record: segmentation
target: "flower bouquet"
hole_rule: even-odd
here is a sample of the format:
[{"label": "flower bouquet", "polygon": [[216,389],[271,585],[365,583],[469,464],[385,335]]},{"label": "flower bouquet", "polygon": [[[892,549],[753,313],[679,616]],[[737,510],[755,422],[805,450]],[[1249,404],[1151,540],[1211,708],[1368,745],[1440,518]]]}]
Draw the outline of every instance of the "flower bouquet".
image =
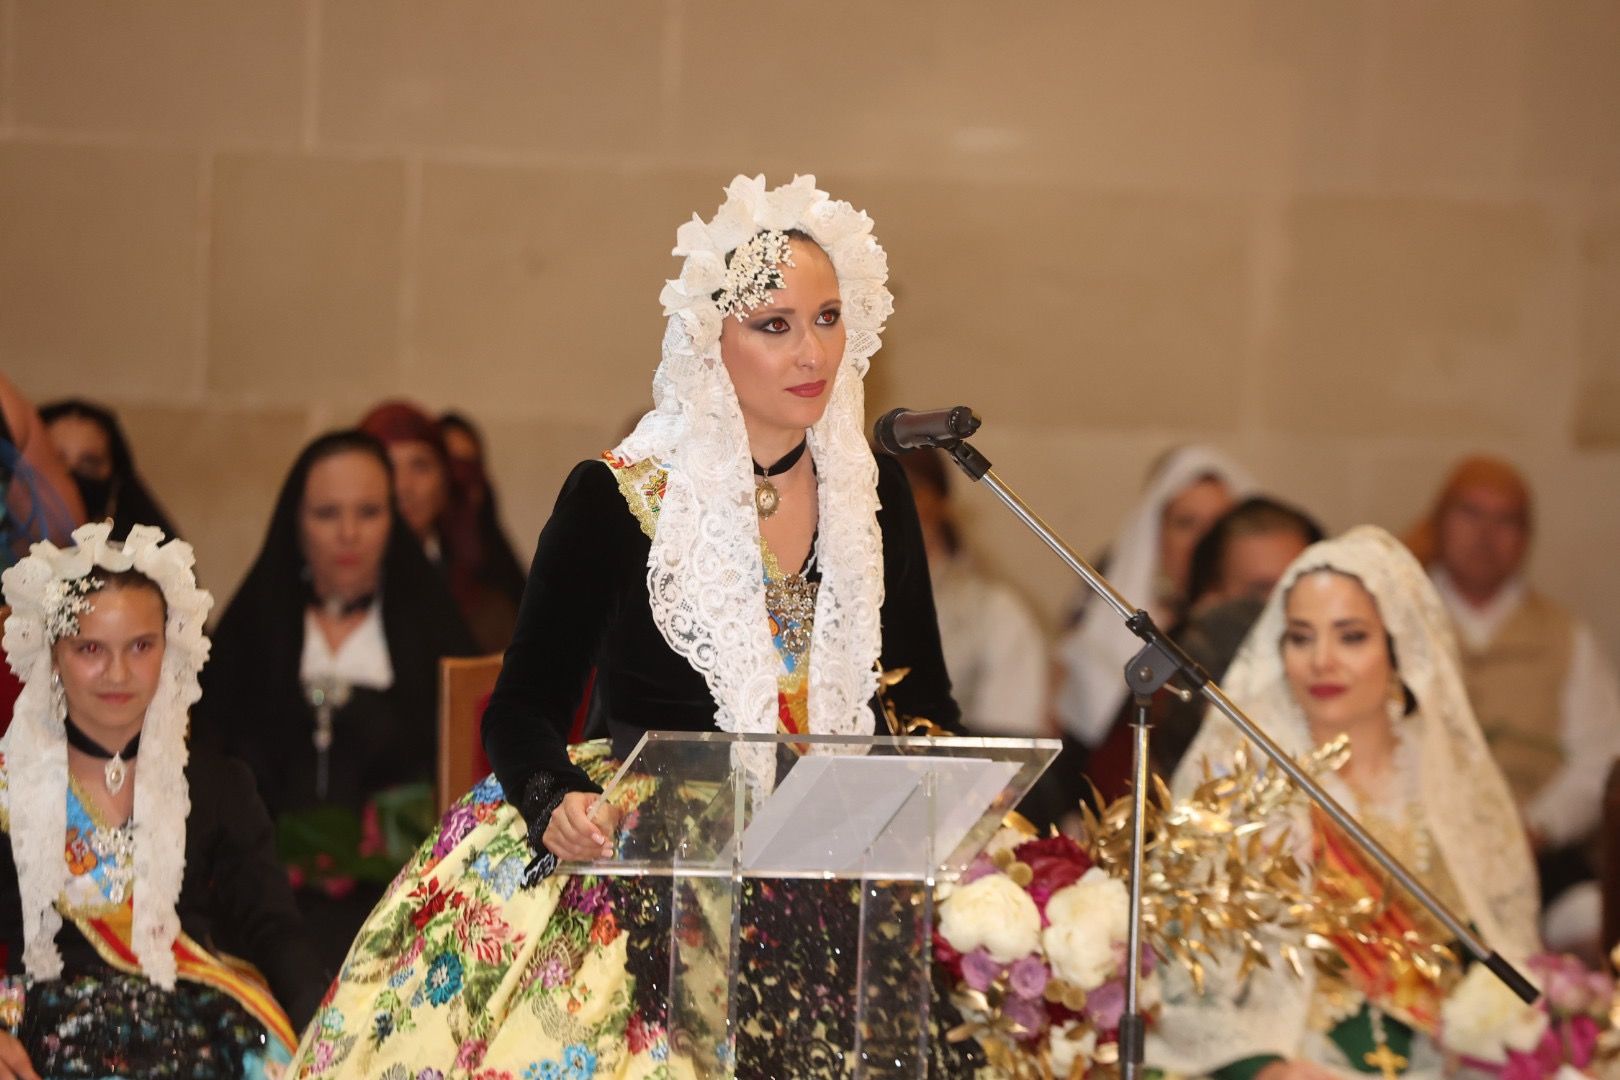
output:
[{"label": "flower bouquet", "polygon": [[[934,953],[963,1020],[947,1037],[978,1039],[997,1075],[1038,1080],[1076,1080],[1117,1070],[1119,1024],[1124,1008],[1132,802],[1125,797],[1095,813],[1083,807],[1080,838],[1038,837],[1015,814],[953,886],[942,886]],[[1325,972],[1343,965],[1335,943],[1346,940],[1374,946],[1425,969],[1440,962],[1418,943],[1388,938],[1377,927],[1378,906],[1364,898],[1319,892],[1298,861],[1286,832],[1273,826],[1299,795],[1284,775],[1237,752],[1229,772],[1210,776],[1179,802],[1156,778],[1146,805],[1142,916],[1144,950],[1141,1004],[1150,1025],[1160,996],[1154,965],[1172,963],[1202,993],[1208,960],[1218,953],[1239,957],[1238,981],[1279,959],[1298,974],[1309,964]],[[1340,767],[1349,754],[1342,737],[1299,761],[1312,774]]]},{"label": "flower bouquet", "polygon": [[1475,966],[1462,978],[1443,1004],[1440,1040],[1444,1049],[1461,1067],[1507,1080],[1549,1080],[1554,1077],[1600,1076],[1620,1062],[1620,1042],[1616,1042],[1616,1027],[1620,1020],[1620,1002],[1613,977],[1588,970],[1574,957],[1540,953],[1528,962],[1530,977],[1544,992],[1535,1004],[1525,1004],[1483,966]]},{"label": "flower bouquet", "polygon": [[[954,1041],[977,1037],[999,1075],[1079,1080],[1096,1064],[1117,1062],[1118,1025],[1124,1009],[1128,896],[1124,884],[1098,867],[1078,842],[1062,835],[1036,839],[1027,827],[1004,826],[953,887],[945,889],[934,939],[935,957],[956,989],[952,999],[965,1021],[947,1035]],[[1151,958],[1145,953],[1144,1000],[1151,1000]]]}]

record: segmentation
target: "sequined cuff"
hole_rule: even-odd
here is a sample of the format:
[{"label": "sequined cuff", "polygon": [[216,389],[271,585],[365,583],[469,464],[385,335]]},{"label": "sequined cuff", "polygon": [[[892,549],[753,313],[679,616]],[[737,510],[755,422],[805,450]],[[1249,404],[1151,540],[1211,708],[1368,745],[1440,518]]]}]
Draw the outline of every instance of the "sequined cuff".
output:
[{"label": "sequined cuff", "polygon": [[571,790],[556,773],[542,771],[535,774],[526,785],[520,805],[520,809],[527,824],[527,840],[535,856],[525,869],[522,883],[525,887],[532,886],[555,872],[558,861],[555,855],[543,844],[543,837],[553,814]]}]

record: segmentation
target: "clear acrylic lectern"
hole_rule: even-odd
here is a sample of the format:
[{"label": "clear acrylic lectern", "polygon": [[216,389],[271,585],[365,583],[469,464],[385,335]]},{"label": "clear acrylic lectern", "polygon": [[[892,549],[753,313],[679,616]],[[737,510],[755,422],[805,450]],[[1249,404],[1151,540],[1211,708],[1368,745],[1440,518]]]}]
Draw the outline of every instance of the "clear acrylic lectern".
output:
[{"label": "clear acrylic lectern", "polygon": [[[737,1065],[739,1026],[749,1022],[738,979],[776,979],[750,914],[768,902],[752,884],[768,878],[776,890],[827,888],[849,897],[854,956],[829,957],[820,977],[845,983],[832,989],[853,1007],[834,1044],[843,1057],[843,1074],[854,1077],[924,1076],[930,1023],[934,886],[958,876],[1058,753],[1058,741],[1029,739],[760,735],[652,732],[646,734],[602,795],[621,814],[613,833],[614,859],[563,865],[571,873],[656,878],[646,884],[660,896],[659,941],[667,931],[667,968],[657,956],[658,994],[665,999],[672,1075],[723,1078],[758,1071],[765,1063]],[[827,989],[788,987],[788,995]]]}]

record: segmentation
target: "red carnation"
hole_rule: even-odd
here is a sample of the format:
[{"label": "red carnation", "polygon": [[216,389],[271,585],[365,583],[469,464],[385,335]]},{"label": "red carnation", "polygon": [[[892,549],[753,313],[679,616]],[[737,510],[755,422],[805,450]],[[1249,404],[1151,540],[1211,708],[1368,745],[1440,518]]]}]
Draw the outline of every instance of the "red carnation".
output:
[{"label": "red carnation", "polygon": [[1079,880],[1093,865],[1091,859],[1074,840],[1066,836],[1059,835],[1025,842],[1013,850],[1015,858],[1031,867],[1032,879],[1026,889],[1042,914],[1043,927],[1046,924],[1045,909],[1048,898],[1057,891]]}]

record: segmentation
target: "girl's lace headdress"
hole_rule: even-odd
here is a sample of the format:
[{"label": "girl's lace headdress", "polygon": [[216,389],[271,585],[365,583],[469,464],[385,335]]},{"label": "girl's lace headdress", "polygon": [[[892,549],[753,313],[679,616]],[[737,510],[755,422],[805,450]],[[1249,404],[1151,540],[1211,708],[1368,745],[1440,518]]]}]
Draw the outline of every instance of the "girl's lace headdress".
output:
[{"label": "girl's lace headdress", "polygon": [[768,635],[750,450],[738,401],[719,351],[723,319],[745,314],[782,285],[781,268],[791,256],[788,231],[801,230],[829,255],[838,279],[847,342],[825,414],[807,434],[819,481],[818,563],[822,573],[811,643],[810,730],[816,733],[865,733],[873,726],[868,703],[876,689],[883,581],[875,464],[864,437],[864,377],[894,304],[886,285],[888,263],[867,215],[817,189],[812,175],[768,191],[763,176],[737,176],[726,189],[726,200],[708,222],[696,217],[678,230],[673,254],[685,258],[679,278],[667,282],[661,296],[668,322],[653,387],[654,407],[613,454],[625,462],[655,459],[669,474],[649,555],[648,582],[653,618],[666,642],[704,677],[717,705],[716,723],[727,732],[773,732],[777,724],[777,680],[783,665]]},{"label": "girl's lace headdress", "polygon": [[175,908],[183,878],[186,824],[190,806],[186,779],[188,710],[200,697],[198,674],[210,651],[203,627],[213,599],[195,584],[192,547],[179,539],[164,543],[160,529],[135,525],[123,543],[110,541],[110,522],[81,525],[73,534],[75,546],[61,550],[48,541],[33,545],[29,555],[3,573],[4,597],[12,612],[5,622],[3,643],[11,668],[23,683],[10,727],[0,741],[0,759],[8,776],[0,796],[9,824],[23,910],[24,962],[30,978],[58,978],[63,963],[54,941],[63,919],[55,906],[69,880],[64,855],[68,777],[65,697],[53,675],[52,647],[59,638],[78,634],[80,615],[92,609],[102,582],[96,571],[138,571],[159,585],[166,605],[166,642],[159,686],[143,723],[134,806],[133,945],[144,974],[157,984],[172,989],[176,974],[172,945],[181,928]]}]

